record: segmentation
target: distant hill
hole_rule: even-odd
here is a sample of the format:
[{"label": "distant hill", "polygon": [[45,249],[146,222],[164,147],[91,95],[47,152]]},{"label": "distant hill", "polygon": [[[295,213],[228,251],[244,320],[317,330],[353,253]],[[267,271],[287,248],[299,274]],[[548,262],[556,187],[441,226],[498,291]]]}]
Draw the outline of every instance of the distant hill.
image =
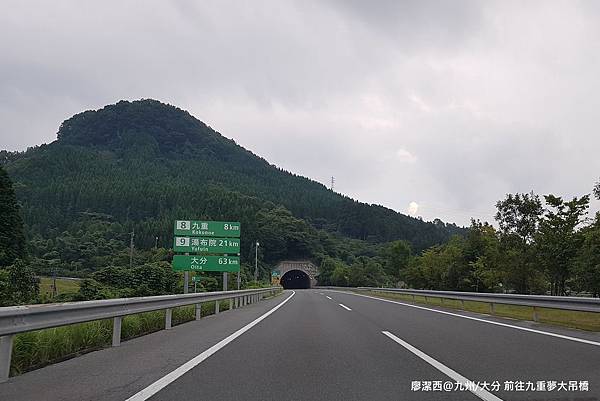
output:
[{"label": "distant hill", "polygon": [[[401,239],[409,241],[417,251],[448,240],[451,235],[461,233],[462,229],[452,224],[425,222],[381,206],[362,203],[334,192],[317,182],[280,169],[226,138],[185,111],[154,100],[122,101],[99,110],[80,113],[61,123],[56,141],[18,153],[0,151],[0,160],[14,182],[17,196],[23,206],[23,212],[29,235],[51,236],[68,228],[73,221],[94,217],[136,227],[138,246],[152,247],[156,236],[166,240],[170,238],[173,219],[186,217],[241,220],[243,225],[243,244],[248,250],[255,239],[283,232],[286,243],[281,257],[299,257],[312,252],[299,244],[308,240],[301,236],[316,236],[309,241],[320,241],[320,246],[326,246],[315,233],[322,230],[338,238],[343,237],[377,243]],[[273,215],[281,216],[284,227],[269,227],[278,221]]]}]

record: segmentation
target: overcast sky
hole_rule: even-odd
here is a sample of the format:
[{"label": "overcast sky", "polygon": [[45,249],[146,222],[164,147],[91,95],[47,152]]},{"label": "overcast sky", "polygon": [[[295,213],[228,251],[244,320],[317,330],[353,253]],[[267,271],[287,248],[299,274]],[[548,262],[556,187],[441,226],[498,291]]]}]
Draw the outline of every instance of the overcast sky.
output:
[{"label": "overcast sky", "polygon": [[570,198],[590,192],[600,176],[600,1],[556,1],[281,1],[89,1],[3,1],[0,23],[0,149],[18,150],[54,140],[60,122],[74,114],[125,99],[153,98],[181,107],[223,134],[280,167],[330,185],[331,176],[335,176],[335,190],[365,202],[381,204],[401,212],[467,224],[471,216],[492,221],[495,202],[509,192],[552,193]]}]

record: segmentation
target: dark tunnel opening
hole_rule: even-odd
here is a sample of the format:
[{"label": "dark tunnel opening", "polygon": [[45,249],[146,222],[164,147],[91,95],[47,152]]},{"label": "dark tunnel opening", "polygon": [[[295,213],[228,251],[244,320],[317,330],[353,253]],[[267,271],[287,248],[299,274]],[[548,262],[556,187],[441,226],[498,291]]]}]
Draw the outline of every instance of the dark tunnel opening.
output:
[{"label": "dark tunnel opening", "polygon": [[283,275],[280,282],[284,289],[305,289],[310,288],[310,277],[304,272],[300,270],[290,270]]}]

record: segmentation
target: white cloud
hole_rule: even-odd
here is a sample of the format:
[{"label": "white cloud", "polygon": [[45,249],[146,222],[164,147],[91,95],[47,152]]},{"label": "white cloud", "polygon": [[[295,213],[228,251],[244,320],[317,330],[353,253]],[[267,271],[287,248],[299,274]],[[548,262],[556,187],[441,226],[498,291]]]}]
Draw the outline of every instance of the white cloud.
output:
[{"label": "white cloud", "polygon": [[420,110],[427,113],[432,111],[431,107],[420,97],[415,94],[411,94],[409,98],[411,102],[413,102],[418,108]]},{"label": "white cloud", "polygon": [[407,210],[408,214],[412,216],[416,216],[418,212],[419,208],[419,204],[417,202],[411,201],[408,206]]},{"label": "white cloud", "polygon": [[[595,2],[516,2],[463,0],[454,2],[380,0],[376,8],[367,2],[335,1],[304,2],[289,0],[243,3],[227,0],[196,5],[192,2],[148,0],[142,3],[124,1],[117,14],[109,2],[54,1],[4,1],[0,21],[0,148],[21,149],[52,140],[60,123],[74,113],[125,99],[154,98],[182,107],[226,136],[284,168],[327,183],[332,175],[336,177],[336,190],[360,200],[402,210],[414,199],[419,199],[420,212],[427,221],[436,217],[466,225],[473,210],[483,212],[481,218],[493,220],[494,203],[508,192],[536,191],[569,197],[589,193],[600,172],[600,137],[597,133],[600,81],[600,10]],[[428,206],[437,202],[445,207],[436,211]]]},{"label": "white cloud", "polygon": [[411,164],[416,162],[417,161],[417,157],[407,150],[402,148],[400,148],[396,153],[397,156],[400,161]]}]

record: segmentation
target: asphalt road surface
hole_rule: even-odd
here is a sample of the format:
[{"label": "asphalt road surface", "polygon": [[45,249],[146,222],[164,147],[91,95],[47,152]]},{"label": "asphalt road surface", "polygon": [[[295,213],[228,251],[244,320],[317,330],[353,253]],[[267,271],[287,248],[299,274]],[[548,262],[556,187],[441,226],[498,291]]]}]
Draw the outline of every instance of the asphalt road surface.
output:
[{"label": "asphalt road surface", "polygon": [[600,334],[558,328],[454,310],[419,306],[328,290],[309,289],[284,292],[278,297],[165,330],[122,343],[121,347],[94,352],[13,378],[0,386],[0,400],[153,400],[527,400],[600,400]]}]

